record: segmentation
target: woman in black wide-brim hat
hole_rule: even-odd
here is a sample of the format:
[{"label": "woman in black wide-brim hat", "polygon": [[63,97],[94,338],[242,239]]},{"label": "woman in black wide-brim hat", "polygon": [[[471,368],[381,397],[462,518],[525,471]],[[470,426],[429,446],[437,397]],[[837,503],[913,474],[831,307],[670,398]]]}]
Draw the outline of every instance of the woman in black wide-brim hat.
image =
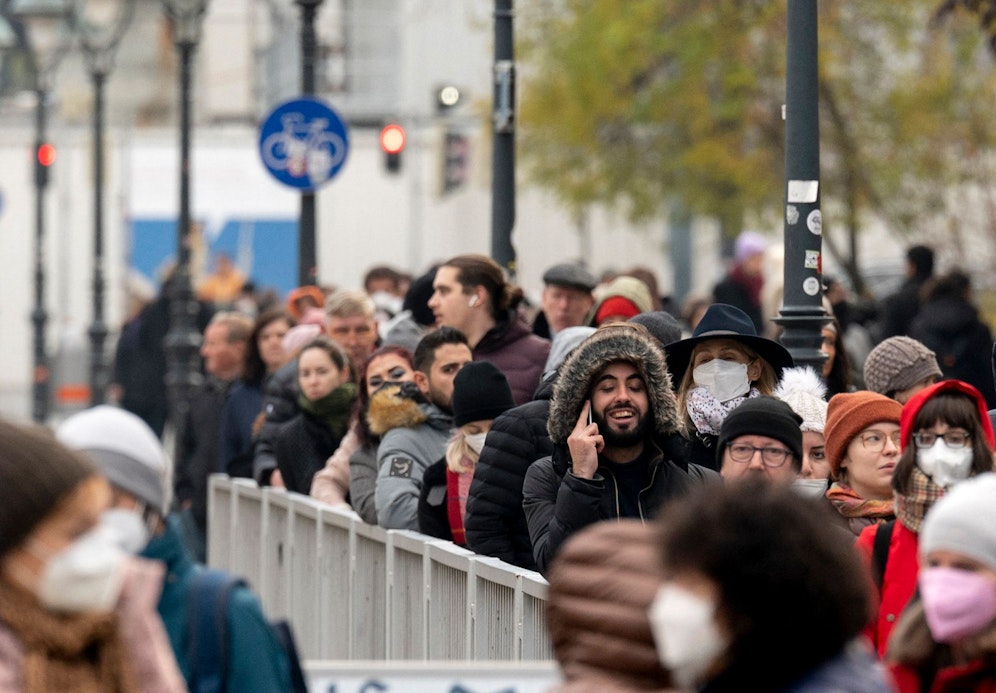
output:
[{"label": "woman in black wide-brim hat", "polygon": [[690,338],[666,345],[667,362],[673,381],[678,384],[677,394],[679,411],[682,417],[684,434],[688,441],[688,461],[713,469],[717,468],[716,440],[723,421],[727,414],[748,398],[773,394],[782,370],[793,365],[792,358],[787,350],[775,341],[758,336],[752,321],[742,310],[730,305],[717,303],[709,306]]}]

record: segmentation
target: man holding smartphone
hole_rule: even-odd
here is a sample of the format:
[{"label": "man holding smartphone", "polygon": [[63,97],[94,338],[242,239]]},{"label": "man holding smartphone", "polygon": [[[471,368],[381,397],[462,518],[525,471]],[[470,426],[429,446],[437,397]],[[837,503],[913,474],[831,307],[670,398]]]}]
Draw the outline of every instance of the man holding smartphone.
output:
[{"label": "man holding smartphone", "polygon": [[596,521],[629,517],[646,521],[656,515],[664,503],[709,479],[719,480],[715,473],[684,461],[684,443],[678,432],[679,417],[663,350],[645,328],[630,322],[603,327],[581,344],[562,366],[551,402],[548,430],[555,447],[553,455],[536,462],[527,471],[523,489],[523,504],[538,569],[544,574],[559,547],[571,534]]}]

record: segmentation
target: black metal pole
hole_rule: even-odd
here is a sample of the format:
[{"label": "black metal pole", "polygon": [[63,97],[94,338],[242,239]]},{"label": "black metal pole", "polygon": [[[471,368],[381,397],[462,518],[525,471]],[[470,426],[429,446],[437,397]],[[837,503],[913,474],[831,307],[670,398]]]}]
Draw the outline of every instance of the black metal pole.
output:
[{"label": "black metal pole", "polygon": [[104,297],[105,283],[103,271],[103,214],[104,168],[103,152],[104,148],[104,87],[107,73],[95,68],[91,73],[94,89],[93,137],[94,193],[93,268],[92,286],[93,319],[88,331],[91,346],[90,377],[91,405],[103,404],[106,398],[107,380],[107,372],[104,354],[104,345],[108,332],[104,319]]},{"label": "black metal pole", "polygon": [[[316,239],[316,230],[317,222],[315,193],[311,191],[301,192],[301,201],[299,227],[298,256],[299,268],[298,279],[299,285],[315,284],[317,280]],[[316,88],[315,69],[317,54],[317,39],[315,27],[315,17],[322,0],[296,0],[301,9],[301,89],[303,95],[314,95]]]},{"label": "black metal pole", "polygon": [[491,250],[492,258],[506,269],[510,277],[514,278],[516,271],[516,258],[512,238],[516,213],[515,188],[515,75],[513,33],[513,0],[496,0],[494,15],[494,43],[493,147],[492,200],[492,229]]},{"label": "black metal pole", "polygon": [[[170,329],[166,339],[166,350],[169,361],[166,379],[168,393],[171,403],[171,416],[178,441],[182,440],[191,393],[201,382],[198,359],[200,335],[195,324],[198,306],[192,290],[190,266],[191,231],[190,196],[190,155],[191,61],[196,44],[192,41],[179,41],[177,45],[180,61],[180,162],[179,181],[180,193],[177,238],[177,266],[172,278],[171,293]],[[179,455],[181,447],[178,443],[176,447]]]},{"label": "black metal pole", "polygon": [[38,157],[41,147],[45,143],[47,120],[47,91],[40,86],[36,91],[35,128],[36,132],[35,155],[35,222],[34,285],[34,306],[31,316],[33,327],[34,354],[32,412],[33,420],[43,424],[48,418],[50,399],[50,372],[46,348],[45,330],[48,317],[44,305],[45,282],[44,247],[45,225],[44,206],[47,183],[47,170]]},{"label": "black metal pole", "polygon": [[820,351],[821,329],[828,319],[822,304],[820,180],[818,100],[818,23],[817,0],[788,0],[785,153],[786,196],[784,235],[784,284],[783,303],[779,316],[773,320],[784,328],[782,339],[797,365],[809,365],[820,371],[826,356]]}]

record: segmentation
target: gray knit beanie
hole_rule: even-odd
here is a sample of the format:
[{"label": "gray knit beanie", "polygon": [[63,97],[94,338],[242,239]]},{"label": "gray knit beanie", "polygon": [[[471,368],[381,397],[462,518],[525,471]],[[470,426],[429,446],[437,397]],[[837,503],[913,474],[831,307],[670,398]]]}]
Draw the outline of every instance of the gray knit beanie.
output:
[{"label": "gray knit beanie", "polygon": [[922,557],[933,550],[950,550],[977,560],[992,569],[996,569],[996,473],[985,473],[956,484],[930,509],[923,522],[919,536],[919,549]]},{"label": "gray knit beanie", "polygon": [[863,375],[867,389],[889,396],[898,391],[907,389],[931,376],[942,378],[942,373],[938,366],[934,352],[917,340],[904,336],[897,336],[884,340],[870,352],[864,364]]},{"label": "gray knit beanie", "polygon": [[144,421],[137,416],[122,409],[106,405],[101,405],[70,416],[57,427],[56,436],[65,445],[84,454],[97,465],[100,471],[112,485],[134,496],[162,515],[166,512],[166,487],[167,457],[160,441]]}]

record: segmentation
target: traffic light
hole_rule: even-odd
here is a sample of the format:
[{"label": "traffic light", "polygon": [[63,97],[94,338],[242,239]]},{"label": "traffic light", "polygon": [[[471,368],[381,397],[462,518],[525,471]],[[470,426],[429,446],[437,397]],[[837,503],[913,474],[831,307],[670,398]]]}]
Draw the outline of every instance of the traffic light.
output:
[{"label": "traffic light", "polygon": [[48,180],[49,170],[56,158],[56,148],[51,144],[46,142],[38,145],[36,150],[35,165],[35,181],[37,187],[46,187]]},{"label": "traffic light", "polygon": [[401,164],[401,154],[405,148],[406,137],[404,129],[399,124],[389,124],[384,127],[380,134],[380,145],[386,156],[385,164],[388,171],[392,173],[396,173],[400,170]]},{"label": "traffic light", "polygon": [[444,150],[443,193],[449,193],[460,187],[466,182],[468,175],[469,151],[469,140],[465,135],[454,132],[446,132],[444,142]]}]

